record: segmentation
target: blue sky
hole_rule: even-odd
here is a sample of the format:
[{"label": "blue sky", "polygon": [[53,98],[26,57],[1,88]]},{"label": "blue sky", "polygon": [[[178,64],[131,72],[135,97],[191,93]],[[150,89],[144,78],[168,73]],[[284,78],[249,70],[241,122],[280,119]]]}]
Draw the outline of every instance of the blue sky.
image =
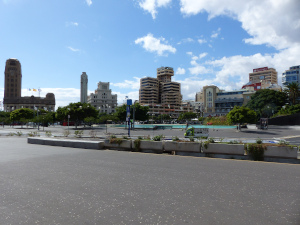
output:
[{"label": "blue sky", "polygon": [[[18,58],[22,66],[22,96],[39,94],[27,91],[28,88],[42,88],[41,97],[45,96],[47,92],[54,92],[57,106],[64,106],[71,102],[78,102],[80,98],[80,75],[86,71],[89,80],[88,87],[90,93],[96,89],[98,81],[109,82],[113,93],[118,94],[118,102],[122,103],[127,95],[134,100],[138,99],[139,79],[147,76],[156,77],[156,68],[163,66],[172,66],[176,73],[173,80],[181,83],[181,91],[184,99],[194,99],[203,86],[213,84],[225,90],[238,89],[248,81],[248,77],[253,68],[264,67],[274,67],[278,72],[280,85],[282,72],[292,66],[300,64],[300,5],[298,0],[148,0],[53,0],[49,1],[31,0],[0,0],[0,71],[4,71],[7,58]],[[0,98],[3,99],[4,87],[4,73],[0,79]]]}]

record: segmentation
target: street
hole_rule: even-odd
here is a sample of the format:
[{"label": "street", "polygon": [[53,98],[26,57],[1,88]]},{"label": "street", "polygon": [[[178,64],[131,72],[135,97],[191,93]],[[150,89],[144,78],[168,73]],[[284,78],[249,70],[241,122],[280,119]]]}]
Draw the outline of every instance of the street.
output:
[{"label": "street", "polygon": [[135,153],[104,150],[88,150],[27,144],[25,137],[9,137],[1,136],[0,162],[1,178],[0,186],[1,190],[0,200],[1,204],[0,217],[1,224],[186,224],[300,224],[300,219],[300,165],[247,161],[175,156],[156,154]]}]

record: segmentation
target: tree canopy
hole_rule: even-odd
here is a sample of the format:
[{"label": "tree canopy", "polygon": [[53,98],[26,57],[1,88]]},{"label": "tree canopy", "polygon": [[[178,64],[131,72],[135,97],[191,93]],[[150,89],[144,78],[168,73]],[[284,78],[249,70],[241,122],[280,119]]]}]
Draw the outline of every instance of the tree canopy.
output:
[{"label": "tree canopy", "polygon": [[[133,107],[134,105],[135,111],[135,120],[143,121],[148,120],[149,116],[148,114],[149,108],[148,106],[143,106],[138,103],[135,103],[133,106],[130,106],[130,118],[133,119]],[[125,104],[121,106],[116,108],[116,112],[115,114],[120,120],[125,121],[126,119],[126,110],[127,104],[126,106]]]},{"label": "tree canopy", "polygon": [[22,109],[17,109],[11,112],[10,115],[10,120],[13,121],[19,121],[26,119],[32,119],[34,116],[34,111],[30,109],[26,108],[20,108]]},{"label": "tree canopy", "polygon": [[277,91],[268,89],[264,89],[256,92],[251,98],[251,99],[246,106],[251,109],[255,111],[260,115],[265,116],[270,116],[270,114],[273,114],[280,110],[283,105],[287,102],[288,97],[286,93],[284,92]]},{"label": "tree canopy", "polygon": [[192,120],[190,119],[197,118],[198,117],[196,113],[190,112],[184,112],[186,113],[181,113],[178,118],[178,120]]},{"label": "tree canopy", "polygon": [[230,123],[256,123],[257,119],[257,115],[255,111],[243,106],[239,107],[240,106],[236,106],[227,114],[227,118]]},{"label": "tree canopy", "polygon": [[58,107],[57,111],[56,112],[56,116],[57,120],[66,120],[68,119],[68,115],[70,115],[70,121],[75,121],[76,126],[78,122],[84,120],[84,118],[88,117],[92,117],[97,118],[98,114],[98,111],[91,105],[87,103],[83,103],[79,102],[77,103],[71,103],[67,106],[63,107]]},{"label": "tree canopy", "polygon": [[297,99],[300,95],[300,87],[299,83],[295,82],[291,82],[293,83],[290,83],[286,86],[287,88],[286,92],[293,106],[294,105],[295,105],[297,101]]}]

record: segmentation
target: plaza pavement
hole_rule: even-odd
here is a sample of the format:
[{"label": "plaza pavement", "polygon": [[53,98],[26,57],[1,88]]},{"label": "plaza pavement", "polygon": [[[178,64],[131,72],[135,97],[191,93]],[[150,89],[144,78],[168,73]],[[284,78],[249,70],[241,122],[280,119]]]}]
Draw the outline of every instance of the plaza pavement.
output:
[{"label": "plaza pavement", "polygon": [[[259,130],[254,128],[254,126],[249,126],[249,129],[242,129],[242,131],[238,131],[235,129],[209,129],[209,137],[211,137],[219,139],[223,139],[223,141],[227,141],[234,140],[245,142],[255,142],[255,140],[259,138],[267,142],[274,142],[281,140],[285,140],[294,145],[300,145],[300,126],[269,126],[269,130]],[[0,130],[0,135],[4,136],[13,133],[20,131],[25,135],[31,132],[39,132],[40,136],[44,136],[46,131],[50,131],[54,136],[63,136],[64,132],[69,129],[68,127],[60,126],[55,126],[45,127],[43,132],[43,127],[40,127],[40,130],[37,130],[37,127],[33,128],[24,126],[23,127],[19,126],[12,127],[8,126],[2,127],[1,125]],[[130,130],[130,137],[136,137],[140,136],[145,137],[149,136],[152,137],[158,135],[163,135],[167,139],[172,139],[172,137],[184,138],[185,129],[166,129],[150,130],[137,129],[133,130]],[[97,137],[104,138],[110,135],[124,136],[128,136],[128,129],[112,127],[111,125],[106,126],[102,125],[103,126],[94,129],[87,127],[79,126],[77,129],[83,130],[83,136],[87,137],[91,137],[90,131],[92,130],[96,133]],[[74,126],[69,126],[70,133],[70,137],[74,136],[74,131],[76,130]]]}]

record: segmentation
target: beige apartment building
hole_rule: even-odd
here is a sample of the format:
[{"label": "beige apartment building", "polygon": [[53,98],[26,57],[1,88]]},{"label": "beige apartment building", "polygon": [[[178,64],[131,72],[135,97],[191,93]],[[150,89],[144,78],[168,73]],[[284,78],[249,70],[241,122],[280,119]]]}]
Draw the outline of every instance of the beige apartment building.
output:
[{"label": "beige apartment building", "polygon": [[274,68],[262,67],[263,68],[259,68],[253,69],[253,72],[251,73],[249,73],[249,81],[253,83],[259,83],[260,81],[264,81],[269,82],[272,84],[277,84],[278,80],[277,81],[278,74],[276,70]]},{"label": "beige apartment building", "polygon": [[9,112],[17,109],[24,108],[37,109],[41,108],[48,111],[55,111],[55,95],[52,93],[47,93],[45,98],[41,97],[29,96],[21,97],[21,90],[22,76],[21,65],[18,59],[11,58],[6,61],[5,71],[4,98],[3,102],[4,106],[4,111]]},{"label": "beige apartment building", "polygon": [[140,81],[139,100],[139,104],[149,106],[150,110],[149,114],[169,114],[173,118],[178,117],[180,113],[186,112],[192,110],[191,106],[182,104],[181,85],[177,82],[172,82],[172,76],[174,76],[174,71],[172,67],[161,67],[157,69],[157,78],[153,78],[149,77],[143,78]]}]

